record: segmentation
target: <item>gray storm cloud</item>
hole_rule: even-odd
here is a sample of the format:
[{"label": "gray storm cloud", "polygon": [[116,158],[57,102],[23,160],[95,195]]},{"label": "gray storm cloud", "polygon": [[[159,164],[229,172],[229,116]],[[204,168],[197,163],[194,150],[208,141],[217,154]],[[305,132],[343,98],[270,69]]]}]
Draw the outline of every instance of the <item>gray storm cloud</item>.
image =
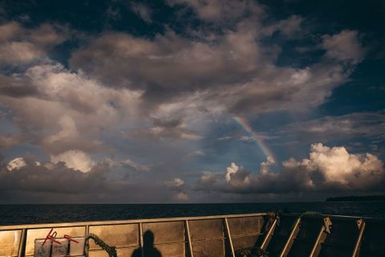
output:
[{"label": "gray storm cloud", "polygon": [[[218,35],[214,42],[196,41],[189,41],[171,32],[167,34],[158,36],[152,40],[146,40],[122,34],[106,34],[98,38],[87,47],[74,53],[71,60],[72,67],[83,70],[104,82],[106,86],[129,88],[135,90],[145,90],[144,99],[150,106],[154,104],[159,105],[166,99],[177,102],[190,97],[192,92],[199,94],[200,98],[205,100],[205,104],[212,102],[231,112],[263,112],[290,108],[294,109],[303,106],[316,106],[322,103],[326,97],[330,95],[332,89],[346,80],[350,72],[344,68],[345,64],[338,59],[331,63],[327,60],[302,69],[287,68],[275,66],[276,55],[257,40],[263,38],[263,33],[253,26],[241,24],[233,31],[228,31],[223,35]],[[333,44],[326,44],[328,52],[340,47]],[[360,60],[350,59],[352,64]]]},{"label": "gray storm cloud", "polygon": [[[231,29],[220,23],[223,31],[195,31],[196,37],[183,37],[170,30],[151,39],[145,39],[122,33],[106,32],[94,38],[71,54],[70,69],[49,59],[49,49],[65,41],[69,31],[59,26],[45,24],[29,30],[14,21],[0,26],[2,33],[0,48],[7,48],[13,44],[25,44],[44,52],[44,58],[39,58],[14,74],[0,76],[0,98],[2,106],[12,111],[17,125],[22,132],[9,136],[33,142],[43,148],[48,155],[56,156],[75,149],[85,152],[111,151],[111,147],[101,140],[101,130],[116,134],[115,127],[129,127],[124,132],[125,138],[177,138],[181,140],[200,140],[210,122],[218,115],[231,115],[235,113],[257,113],[302,108],[306,106],[318,106],[331,94],[331,90],[345,81],[351,73],[344,68],[353,65],[361,60],[363,55],[357,33],[353,31],[344,31],[335,35],[325,35],[322,45],[328,52],[319,62],[303,68],[280,67],[274,64],[280,50],[278,45],[266,46],[261,41],[275,32],[282,32],[287,38],[300,29],[302,20],[300,16],[291,16],[285,20],[262,22],[266,14],[263,7],[251,1],[226,1],[222,4],[218,0],[205,5],[198,1],[179,1],[195,9],[202,19],[218,20],[221,9],[232,10],[234,17]],[[341,50],[344,44],[349,44],[351,57]],[[1,142],[5,145],[12,145],[11,141],[3,138]],[[19,60],[5,60],[9,63],[18,64]],[[44,115],[41,120],[37,114]]]},{"label": "gray storm cloud", "polygon": [[[6,163],[0,164],[0,202],[5,203],[12,199],[14,203],[39,203],[43,202],[54,203],[96,203],[115,202],[117,203],[135,201],[139,202],[154,201],[168,201],[175,197],[181,200],[186,200],[187,194],[182,191],[170,189],[165,185],[161,183],[151,183],[139,179],[135,179],[135,174],[142,173],[137,167],[145,167],[132,161],[128,164],[134,168],[127,168],[127,160],[115,160],[107,159],[97,162],[93,162],[91,167],[89,157],[78,151],[70,151],[63,156],[59,156],[48,162],[39,162],[30,158],[26,159],[22,157],[18,157]],[[158,192],[156,196],[152,195],[154,191]],[[176,184],[179,189],[181,184]]]},{"label": "gray storm cloud", "polygon": [[174,195],[173,196],[174,200],[179,201],[185,201],[189,200],[189,196],[186,192],[186,188],[185,181],[180,178],[175,178],[171,180],[169,180],[164,182],[165,185],[173,191],[174,191]]}]

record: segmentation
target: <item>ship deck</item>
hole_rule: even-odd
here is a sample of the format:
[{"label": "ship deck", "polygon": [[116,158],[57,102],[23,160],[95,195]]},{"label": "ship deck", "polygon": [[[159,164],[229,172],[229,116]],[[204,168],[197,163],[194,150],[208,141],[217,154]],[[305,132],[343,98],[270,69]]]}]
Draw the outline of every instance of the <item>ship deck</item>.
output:
[{"label": "ship deck", "polygon": [[366,218],[330,215],[312,214],[297,215],[266,213],[210,216],[131,220],[58,223],[0,226],[0,256],[19,257],[30,257],[83,256],[100,257],[105,256],[136,257],[236,257],[257,256],[280,257],[299,257],[303,256],[318,257],[358,256],[375,257],[385,256],[385,240],[383,236],[385,229],[385,221]]}]

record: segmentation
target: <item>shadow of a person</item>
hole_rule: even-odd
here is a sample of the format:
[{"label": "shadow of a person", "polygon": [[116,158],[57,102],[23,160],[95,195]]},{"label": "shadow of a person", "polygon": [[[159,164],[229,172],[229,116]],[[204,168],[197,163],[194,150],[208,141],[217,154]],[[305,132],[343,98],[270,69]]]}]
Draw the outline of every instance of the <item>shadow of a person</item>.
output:
[{"label": "shadow of a person", "polygon": [[[151,230],[147,230],[143,235],[143,248],[141,247],[138,248],[133,252],[132,257],[162,257],[162,256],[159,250],[155,247],[154,246],[154,235],[152,231]],[[143,254],[142,256],[142,252],[143,250]]]}]

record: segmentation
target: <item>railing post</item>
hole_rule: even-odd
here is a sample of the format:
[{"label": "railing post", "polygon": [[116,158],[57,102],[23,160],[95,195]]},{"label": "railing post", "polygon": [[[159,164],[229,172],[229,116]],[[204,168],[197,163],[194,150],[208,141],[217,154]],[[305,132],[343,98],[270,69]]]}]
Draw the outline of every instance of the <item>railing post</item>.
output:
[{"label": "railing post", "polygon": [[327,236],[327,235],[331,233],[331,229],[332,223],[329,217],[325,217],[323,220],[323,224],[319,233],[316,241],[314,245],[310,254],[310,257],[317,257],[320,251],[321,247],[321,245],[325,240]]},{"label": "railing post", "polygon": [[24,256],[26,241],[26,237],[27,229],[22,229],[22,230],[19,246],[18,253],[18,257],[22,257]]},{"label": "railing post", "polygon": [[190,256],[191,257],[193,257],[193,253],[192,244],[191,236],[189,226],[189,221],[187,220],[185,220],[186,233],[187,237],[189,250]]},{"label": "railing post", "polygon": [[300,221],[301,223],[301,217],[299,217],[296,222],[285,245],[282,251],[279,256],[281,257],[285,257],[287,256],[294,241],[299,231]]},{"label": "railing post", "polygon": [[279,217],[277,216],[276,216],[271,226],[270,226],[269,230],[264,239],[262,243],[260,248],[264,251],[266,250],[269,243],[273,235],[275,229],[277,225]]},{"label": "railing post", "polygon": [[358,257],[359,255],[359,253],[364,232],[366,224],[364,220],[363,219],[359,219],[358,221],[357,219],[357,224],[359,231],[359,235],[356,242],[355,247],[353,252],[352,257]]},{"label": "railing post", "polygon": [[[83,254],[86,256],[90,255],[89,254],[89,243],[88,243],[89,241],[86,242],[85,240],[84,245],[84,249]],[[89,234],[89,225],[85,225],[85,234],[84,238],[88,238],[87,237]]]},{"label": "railing post", "polygon": [[142,222],[141,222],[137,225],[139,225],[139,236],[140,242],[141,256],[144,257],[144,252],[143,245],[144,247],[143,238],[143,231]]},{"label": "railing post", "polygon": [[235,253],[233,245],[232,236],[231,238],[231,233],[228,222],[227,218],[223,218],[225,219],[225,225],[226,231],[230,246],[232,257],[235,257]]}]

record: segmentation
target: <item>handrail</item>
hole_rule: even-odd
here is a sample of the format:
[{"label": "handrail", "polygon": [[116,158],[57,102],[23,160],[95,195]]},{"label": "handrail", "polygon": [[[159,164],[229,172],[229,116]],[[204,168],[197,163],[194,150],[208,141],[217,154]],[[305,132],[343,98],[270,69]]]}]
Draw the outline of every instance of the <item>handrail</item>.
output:
[{"label": "handrail", "polygon": [[91,225],[91,226],[100,225],[109,225],[126,224],[149,223],[153,223],[169,221],[183,221],[187,220],[191,221],[198,220],[221,219],[226,218],[249,217],[265,216],[269,214],[268,212],[260,212],[262,213],[241,214],[219,215],[204,216],[184,217],[155,218],[143,219],[114,220],[96,221],[73,222],[53,223],[32,224],[10,225],[0,225],[0,230],[16,230],[25,228],[26,229],[53,227],[57,228]]}]

